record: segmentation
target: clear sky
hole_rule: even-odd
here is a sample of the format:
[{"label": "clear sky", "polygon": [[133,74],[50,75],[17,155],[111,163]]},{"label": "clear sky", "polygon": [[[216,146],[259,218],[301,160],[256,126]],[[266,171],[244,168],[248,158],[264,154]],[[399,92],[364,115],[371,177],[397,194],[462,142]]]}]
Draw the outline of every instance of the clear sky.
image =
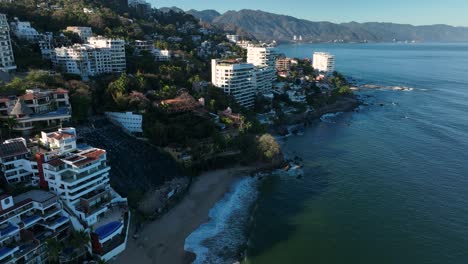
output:
[{"label": "clear sky", "polygon": [[352,21],[363,22],[386,22],[405,23],[417,25],[446,24],[457,26],[468,26],[468,0],[319,0],[221,0],[147,0],[155,7],[167,7],[176,6],[185,10],[192,9],[200,10],[209,9],[214,9],[222,13],[228,10],[253,9],[257,9],[278,14],[290,15],[299,18],[315,21],[348,22]]}]

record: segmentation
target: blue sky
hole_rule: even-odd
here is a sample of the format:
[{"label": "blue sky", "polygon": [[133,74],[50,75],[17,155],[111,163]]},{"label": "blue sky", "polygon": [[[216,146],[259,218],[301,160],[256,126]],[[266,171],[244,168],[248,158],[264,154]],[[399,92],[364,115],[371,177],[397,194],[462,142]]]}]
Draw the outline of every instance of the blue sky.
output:
[{"label": "blue sky", "polygon": [[192,9],[202,10],[205,9],[214,9],[222,13],[228,10],[253,9],[258,9],[274,13],[289,15],[314,21],[348,22],[352,21],[363,22],[386,22],[405,23],[417,25],[440,24],[446,24],[458,26],[468,26],[468,0],[324,0],[282,0],[205,0],[148,0],[155,7],[161,7],[176,6],[185,10]]}]

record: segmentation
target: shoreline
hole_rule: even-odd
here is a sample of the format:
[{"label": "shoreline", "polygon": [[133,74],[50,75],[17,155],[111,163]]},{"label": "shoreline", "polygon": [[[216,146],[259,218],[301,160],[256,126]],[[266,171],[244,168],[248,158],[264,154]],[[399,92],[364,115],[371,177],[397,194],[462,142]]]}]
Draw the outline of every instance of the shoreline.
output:
[{"label": "shoreline", "polygon": [[202,225],[210,220],[209,213],[216,203],[222,199],[231,189],[236,182],[244,177],[249,177],[251,173],[261,170],[265,168],[264,164],[258,165],[248,166],[238,166],[231,168],[206,172],[195,178],[188,192],[179,203],[158,220],[147,223],[139,231],[139,238],[135,239],[129,237],[126,250],[115,259],[111,263],[167,263],[180,264],[191,263],[196,258],[195,254],[184,250],[185,241],[187,237]]},{"label": "shoreline", "polygon": [[[207,171],[194,178],[191,186],[179,202],[159,219],[146,223],[139,231],[138,239],[129,238],[126,250],[111,263],[129,263],[133,261],[143,264],[148,263],[165,263],[184,264],[191,263],[197,258],[196,254],[185,250],[186,239],[202,225],[210,221],[210,210],[229,193],[238,181],[255,173],[274,170],[280,164],[254,164],[256,165],[244,166],[238,165],[234,167]],[[294,122],[296,124],[309,123],[320,118],[323,114],[341,112],[351,112],[363,102],[354,96],[338,102],[313,113],[305,113]],[[135,225],[131,225],[132,233],[135,229]]]},{"label": "shoreline", "polygon": [[[187,192],[178,203],[160,218],[147,223],[138,231],[139,237],[135,239],[129,237],[126,250],[115,259],[110,262],[115,263],[131,263],[132,261],[143,264],[150,263],[164,263],[183,264],[192,263],[196,258],[196,254],[191,252],[185,251],[185,242],[188,237],[202,225],[211,221],[209,214],[211,209],[229,193],[236,182],[255,173],[265,171],[271,171],[275,168],[281,167],[277,164],[265,164],[261,163],[248,166],[244,166],[238,165],[234,167],[224,169],[212,170],[203,173],[199,176],[193,178],[192,184]],[[357,99],[339,105],[339,107],[333,106],[319,114],[302,116],[301,121],[294,123],[298,124],[319,119],[322,114],[333,112],[342,112],[337,110],[352,111],[361,102]],[[132,234],[135,229],[135,225],[132,225]]]},{"label": "shoreline", "polygon": [[274,125],[270,126],[269,131],[275,135],[284,136],[290,133],[287,128],[287,126],[303,125],[307,126],[320,119],[323,115],[328,114],[335,114],[341,112],[354,112],[360,105],[364,104],[362,100],[356,96],[351,97],[344,97],[340,98],[333,104],[325,106],[319,109],[315,112],[304,113],[298,114],[293,114],[288,116],[289,120],[285,124],[279,125]]}]

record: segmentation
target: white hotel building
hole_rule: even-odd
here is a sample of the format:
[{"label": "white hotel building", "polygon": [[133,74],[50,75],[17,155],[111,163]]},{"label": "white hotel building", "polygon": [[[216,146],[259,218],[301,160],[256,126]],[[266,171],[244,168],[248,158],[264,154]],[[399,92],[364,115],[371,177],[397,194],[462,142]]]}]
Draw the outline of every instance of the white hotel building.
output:
[{"label": "white hotel building", "polygon": [[276,53],[274,47],[247,47],[247,63],[253,64],[256,68],[255,72],[256,84],[256,92],[262,94],[271,92],[273,83],[276,79],[276,72],[275,68],[276,58]]},{"label": "white hotel building", "polygon": [[313,55],[313,68],[318,71],[320,72],[331,73],[335,70],[335,56],[330,54],[331,53],[319,52],[315,52]]},{"label": "white hotel building", "polygon": [[107,261],[123,251],[126,246],[130,215],[126,198],[123,198],[110,187],[109,176],[110,167],[107,161],[107,154],[105,150],[86,146],[77,146],[76,141],[76,132],[74,128],[64,128],[56,132],[48,133],[42,132],[40,142],[52,151],[39,154],[36,159],[39,169],[40,184],[59,196],[63,203],[65,211],[69,213],[71,221],[75,229],[85,229],[90,233],[93,253],[98,255],[103,259]]},{"label": "white hotel building", "polygon": [[13,22],[10,23],[10,26],[11,30],[18,38],[23,39],[30,41],[37,41],[40,36],[39,32],[31,26],[30,22],[26,21],[21,21],[16,17],[15,17]]},{"label": "white hotel building", "polygon": [[7,19],[5,14],[0,14],[0,71],[8,72],[13,71],[17,68],[15,64],[10,35],[10,31]]},{"label": "white hotel building", "polygon": [[106,117],[111,121],[119,126],[123,128],[127,131],[131,133],[142,133],[143,131],[142,127],[143,117],[141,114],[135,114],[131,112],[105,112]]},{"label": "white hotel building", "polygon": [[249,63],[242,63],[235,61],[222,61],[213,59],[211,68],[212,72],[212,84],[221,89],[227,94],[232,95],[241,106],[248,108],[253,106],[256,92],[255,71],[254,65]]},{"label": "white hotel building", "polygon": [[[111,188],[109,181],[110,167],[107,163],[107,151],[85,145],[76,145],[77,134],[74,128],[64,128],[54,132],[48,133],[42,132],[39,146],[34,147],[36,154],[31,158],[31,152],[26,146],[26,141],[22,138],[9,140],[0,145],[0,153],[1,175],[11,183],[28,183],[31,178],[35,179],[32,183],[50,192],[36,191],[22,195],[13,203],[8,195],[0,195],[0,263],[14,263],[26,252],[20,247],[14,247],[15,242],[20,242],[24,234],[20,230],[29,228],[36,224],[41,227],[29,230],[41,233],[44,228],[49,230],[50,236],[61,232],[63,223],[70,222],[75,230],[84,230],[89,233],[91,239],[92,253],[107,261],[124,251],[126,246],[129,228],[130,214],[127,201]],[[40,244],[37,240],[34,248],[37,249]],[[45,262],[20,262],[22,263],[43,263]],[[62,209],[58,203],[59,199],[61,203]],[[46,251],[42,249],[39,253]]]},{"label": "white hotel building", "polygon": [[37,163],[33,159],[31,155],[31,151],[27,147],[25,138],[17,138],[13,139],[7,140],[0,145],[0,165],[1,163],[0,171],[4,179],[10,184],[14,184],[22,182],[32,182],[37,175],[38,172],[37,167]]},{"label": "white hotel building", "polygon": [[248,108],[253,106],[256,94],[263,94],[271,92],[273,83],[276,79],[275,62],[276,64],[276,53],[273,47],[256,47],[252,46],[247,48],[247,63],[242,63],[236,60],[228,61],[212,60],[212,84],[217,87],[223,89],[224,92],[233,96],[240,105]]},{"label": "white hotel building", "polygon": [[126,41],[118,39],[110,39],[98,36],[100,37],[90,37],[87,44],[76,44],[70,47],[66,47],[56,48],[52,57],[52,61],[55,67],[59,68],[66,73],[81,75],[86,80],[89,76],[94,76],[105,73],[118,73],[126,71],[125,42]]}]

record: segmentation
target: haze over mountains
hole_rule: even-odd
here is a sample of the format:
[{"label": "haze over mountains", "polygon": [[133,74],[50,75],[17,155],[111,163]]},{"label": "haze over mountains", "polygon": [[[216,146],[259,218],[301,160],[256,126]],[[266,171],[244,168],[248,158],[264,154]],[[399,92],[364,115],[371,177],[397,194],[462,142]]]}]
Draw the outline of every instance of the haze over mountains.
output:
[{"label": "haze over mountains", "polygon": [[258,10],[251,10],[246,9],[238,11],[228,11],[222,14],[214,10],[204,10],[202,11],[192,10],[185,12],[198,18],[221,27],[226,30],[250,34],[259,40],[268,41],[274,40],[282,42],[292,41],[294,35],[302,37],[304,42],[328,42],[338,40],[342,40],[346,42],[390,42],[394,40],[403,41],[444,42],[451,42],[468,41],[468,27],[456,27],[445,25],[414,26],[406,24],[382,23],[373,22],[365,23],[352,22],[339,24],[328,22],[314,22],[289,16],[270,13]]}]

